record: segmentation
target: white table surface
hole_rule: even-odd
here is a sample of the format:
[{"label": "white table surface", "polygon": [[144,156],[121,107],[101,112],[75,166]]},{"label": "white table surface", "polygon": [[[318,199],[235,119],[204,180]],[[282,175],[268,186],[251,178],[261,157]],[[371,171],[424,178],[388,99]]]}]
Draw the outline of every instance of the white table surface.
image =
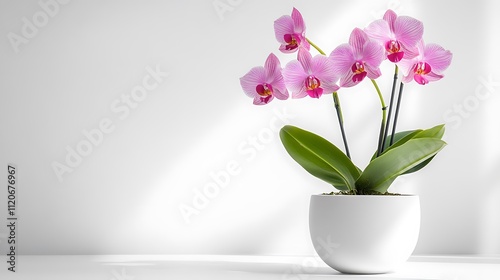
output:
[{"label": "white table surface", "polygon": [[413,279],[480,280],[500,280],[500,256],[412,256],[409,261],[392,273],[376,275],[343,275],[328,267],[317,257],[313,256],[283,257],[279,256],[189,255],[174,256],[166,255],[105,255],[101,256],[87,255],[60,255],[52,256],[44,255],[36,256],[32,255],[26,256],[17,256],[16,273],[8,271],[6,261],[2,261],[3,265],[0,271],[0,279],[5,280],[24,279],[35,280],[48,279],[53,280],[62,279],[66,280],[79,279],[128,280],[169,279],[177,280],[192,279],[215,279],[219,280],[232,279],[294,279],[298,280],[313,279],[391,279]]}]

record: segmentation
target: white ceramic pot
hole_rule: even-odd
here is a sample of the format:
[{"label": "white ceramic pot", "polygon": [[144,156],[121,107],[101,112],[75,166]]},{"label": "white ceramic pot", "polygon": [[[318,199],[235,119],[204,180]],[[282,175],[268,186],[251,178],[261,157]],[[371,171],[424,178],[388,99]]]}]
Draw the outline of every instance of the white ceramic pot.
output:
[{"label": "white ceramic pot", "polygon": [[309,223],[310,233],[315,250],[324,262],[339,272],[353,274],[371,274],[391,272],[410,257],[417,243],[420,227],[420,204],[419,197],[410,195],[392,196],[360,195],[356,196],[350,195],[312,195],[310,202]]}]

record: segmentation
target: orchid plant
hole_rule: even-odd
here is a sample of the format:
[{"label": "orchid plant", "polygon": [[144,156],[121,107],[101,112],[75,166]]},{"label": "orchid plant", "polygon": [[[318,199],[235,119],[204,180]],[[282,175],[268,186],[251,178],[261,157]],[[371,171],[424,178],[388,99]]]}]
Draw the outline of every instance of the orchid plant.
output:
[{"label": "orchid plant", "polygon": [[[399,176],[417,171],[427,165],[446,144],[442,139],[444,132],[444,124],[430,128],[396,132],[396,127],[404,85],[414,82],[419,85],[425,85],[443,78],[443,73],[451,63],[452,53],[437,44],[425,44],[423,38],[424,27],[421,21],[408,16],[398,16],[393,10],[387,10],[382,19],[375,20],[364,29],[356,28],[352,31],[347,43],[339,45],[328,55],[305,36],[306,26],[301,13],[293,7],[291,15],[284,15],[274,22],[275,37],[280,44],[279,50],[284,53],[297,53],[297,57],[282,68],[279,60],[272,52],[267,58],[263,66],[252,68],[247,74],[240,78],[240,83],[245,94],[253,99],[253,104],[260,105],[269,104],[273,99],[286,100],[291,94],[292,98],[318,98],[327,94],[332,94],[344,146],[345,152],[321,136],[291,125],[284,126],[280,131],[280,138],[286,150],[294,160],[312,175],[332,185],[343,194],[386,194],[393,181]],[[363,171],[352,162],[346,136],[338,92],[343,88],[356,86],[365,80],[371,81],[380,100],[382,113],[380,130],[376,149],[371,160]],[[394,75],[389,105],[387,106],[376,80],[382,76],[380,65],[385,61],[394,64]],[[314,57],[311,53],[311,46],[318,52]],[[393,119],[391,135],[389,134],[391,116]],[[399,93],[395,95],[399,79]],[[393,117],[394,103],[397,98]]]}]

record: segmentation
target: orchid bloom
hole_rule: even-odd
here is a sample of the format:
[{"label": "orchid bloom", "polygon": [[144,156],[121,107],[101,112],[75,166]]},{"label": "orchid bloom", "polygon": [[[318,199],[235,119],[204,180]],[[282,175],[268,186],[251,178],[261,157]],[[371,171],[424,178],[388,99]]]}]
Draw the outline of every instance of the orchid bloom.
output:
[{"label": "orchid bloom", "polygon": [[378,42],[385,47],[387,57],[389,61],[396,63],[402,60],[403,58],[410,59],[418,55],[416,51],[416,44],[422,39],[424,28],[422,22],[409,16],[397,16],[395,12],[389,9],[387,10],[382,19],[373,22],[364,30],[370,38]]},{"label": "orchid bloom", "polygon": [[332,93],[338,90],[339,86],[335,84],[338,79],[333,70],[331,63],[328,58],[322,55],[317,55],[314,57],[304,48],[299,48],[297,59],[288,63],[283,71],[283,75],[285,82],[289,87],[291,89],[293,98],[302,98],[308,95],[313,98],[318,98],[325,93]]},{"label": "orchid bloom", "polygon": [[340,45],[332,51],[330,58],[333,63],[333,68],[336,76],[340,76],[340,87],[351,87],[359,83],[366,77],[373,79],[378,78],[381,74],[379,67],[384,59],[384,51],[381,45],[375,42],[370,40],[364,31],[356,27],[352,32],[349,39],[349,43]]},{"label": "orchid bloom", "polygon": [[422,85],[427,84],[432,81],[436,81],[444,77],[441,73],[448,68],[451,63],[452,58],[452,54],[451,52],[436,44],[424,44],[423,39],[416,45],[420,54],[416,57],[410,60],[401,60],[401,68],[404,74],[403,82],[407,83],[413,80]]},{"label": "orchid bloom", "polygon": [[275,34],[277,40],[281,45],[279,50],[284,53],[291,53],[297,51],[299,47],[303,47],[308,50],[310,49],[310,45],[305,36],[305,31],[306,29],[304,21],[300,12],[295,8],[293,8],[291,16],[287,15],[282,16],[274,22],[274,26]]},{"label": "orchid bloom", "polygon": [[247,74],[240,78],[240,83],[246,95],[254,99],[253,104],[258,105],[263,105],[269,103],[275,97],[281,100],[284,100],[288,98],[289,94],[286,88],[281,71],[281,66],[277,57],[271,53],[266,60],[264,67],[260,66],[252,68]]}]

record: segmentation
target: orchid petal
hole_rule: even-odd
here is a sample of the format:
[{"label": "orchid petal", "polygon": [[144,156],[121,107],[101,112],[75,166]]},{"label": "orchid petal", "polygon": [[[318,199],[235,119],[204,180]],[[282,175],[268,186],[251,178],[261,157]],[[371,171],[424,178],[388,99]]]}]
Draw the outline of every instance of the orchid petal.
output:
[{"label": "orchid petal", "polygon": [[444,75],[442,75],[432,72],[431,72],[424,76],[426,77],[426,78],[429,82],[434,81],[440,80],[440,79],[444,77]]},{"label": "orchid petal", "polygon": [[293,8],[292,12],[291,17],[293,21],[294,28],[294,32],[292,33],[300,34],[302,35],[306,28],[305,25],[303,18],[300,12],[295,8]]},{"label": "orchid petal", "polygon": [[433,72],[440,73],[447,69],[450,64],[451,64],[452,54],[451,52],[436,44],[427,44],[424,51],[424,55],[426,62],[430,64],[432,67]]},{"label": "orchid petal", "polygon": [[277,99],[284,100],[288,99],[289,95],[289,94],[285,87],[284,91],[281,90],[275,87],[274,89],[273,96],[275,96]]},{"label": "orchid petal", "polygon": [[400,41],[405,47],[410,48],[415,46],[421,39],[423,35],[424,28],[422,22],[418,20],[408,16],[400,16],[395,20],[394,25],[394,33],[398,41]]},{"label": "orchid petal", "polygon": [[317,98],[321,97],[321,94],[322,96],[324,90],[321,88],[315,88],[317,89],[309,90],[306,91],[309,96],[313,98]]},{"label": "orchid petal", "polygon": [[276,79],[276,77],[281,76],[281,67],[279,59],[272,53],[271,53],[266,60],[264,66],[265,71],[266,69],[266,81],[268,81],[271,83],[272,80]]},{"label": "orchid petal", "polygon": [[293,34],[294,32],[294,23],[292,18],[288,15],[285,15],[275,20],[274,24],[275,36],[277,41],[282,44],[286,44],[284,37],[287,34]]},{"label": "orchid petal", "polygon": [[376,79],[382,75],[382,73],[379,68],[374,68],[368,67],[365,69],[367,73],[367,77],[371,79]]},{"label": "orchid petal", "polygon": [[384,59],[385,57],[385,52],[384,48],[380,45],[372,41],[366,44],[364,49],[363,52],[363,59],[367,65],[371,67],[372,68],[378,68]]},{"label": "orchid petal", "polygon": [[389,25],[385,20],[380,19],[374,21],[367,26],[364,31],[365,31],[368,36],[372,39],[377,41],[381,44],[384,44],[386,41],[395,39],[391,33]]},{"label": "orchid petal", "polygon": [[350,71],[352,65],[355,59],[352,50],[351,46],[348,44],[342,44],[333,50],[331,54],[330,53],[330,58],[332,62],[332,68],[336,76],[342,76],[345,72]]},{"label": "orchid petal", "polygon": [[318,77],[322,82],[330,81],[334,81],[339,78],[337,78],[337,76],[333,70],[333,68],[330,60],[326,57],[321,55],[318,55],[311,59],[311,68],[314,75]]},{"label": "orchid petal", "polygon": [[409,73],[407,75],[403,76],[402,81],[404,83],[408,83],[414,80],[414,76],[415,76],[413,71],[409,71]]},{"label": "orchid petal", "polygon": [[264,68],[262,66],[258,66],[253,68],[245,75],[241,78],[240,79],[240,83],[244,92],[247,96],[252,97],[258,96],[257,92],[256,91],[256,85],[263,83],[266,81],[266,76]]},{"label": "orchid petal", "polygon": [[363,53],[363,49],[365,44],[368,39],[366,33],[362,30],[358,28],[355,28],[352,32],[349,39],[349,44],[352,48],[355,60],[360,58],[359,56]]},{"label": "orchid petal", "polygon": [[339,85],[340,87],[345,88],[354,86],[359,83],[358,82],[354,82],[353,79],[354,73],[350,71],[348,72],[346,72],[346,74],[340,78]]},{"label": "orchid petal", "polygon": [[263,105],[267,104],[274,99],[272,95],[266,97],[262,97],[258,95],[254,97],[253,104],[256,105]]},{"label": "orchid petal", "polygon": [[305,72],[306,73],[311,74],[312,72],[311,62],[312,60],[312,56],[306,49],[302,48],[300,48],[298,52],[298,56],[297,58],[298,60],[301,64]]},{"label": "orchid petal", "polygon": [[397,14],[393,11],[390,9],[388,9],[384,15],[383,18],[388,24],[391,31],[393,32],[394,30],[394,22],[395,22],[397,18]]},{"label": "orchid petal", "polygon": [[416,63],[417,62],[413,59],[402,59],[398,64],[399,68],[403,75],[404,76],[408,76],[411,71]]},{"label": "orchid petal", "polygon": [[298,92],[304,91],[304,80],[308,74],[304,72],[303,68],[299,61],[293,60],[288,63],[283,71],[283,76],[285,83],[291,91],[294,99]]}]

